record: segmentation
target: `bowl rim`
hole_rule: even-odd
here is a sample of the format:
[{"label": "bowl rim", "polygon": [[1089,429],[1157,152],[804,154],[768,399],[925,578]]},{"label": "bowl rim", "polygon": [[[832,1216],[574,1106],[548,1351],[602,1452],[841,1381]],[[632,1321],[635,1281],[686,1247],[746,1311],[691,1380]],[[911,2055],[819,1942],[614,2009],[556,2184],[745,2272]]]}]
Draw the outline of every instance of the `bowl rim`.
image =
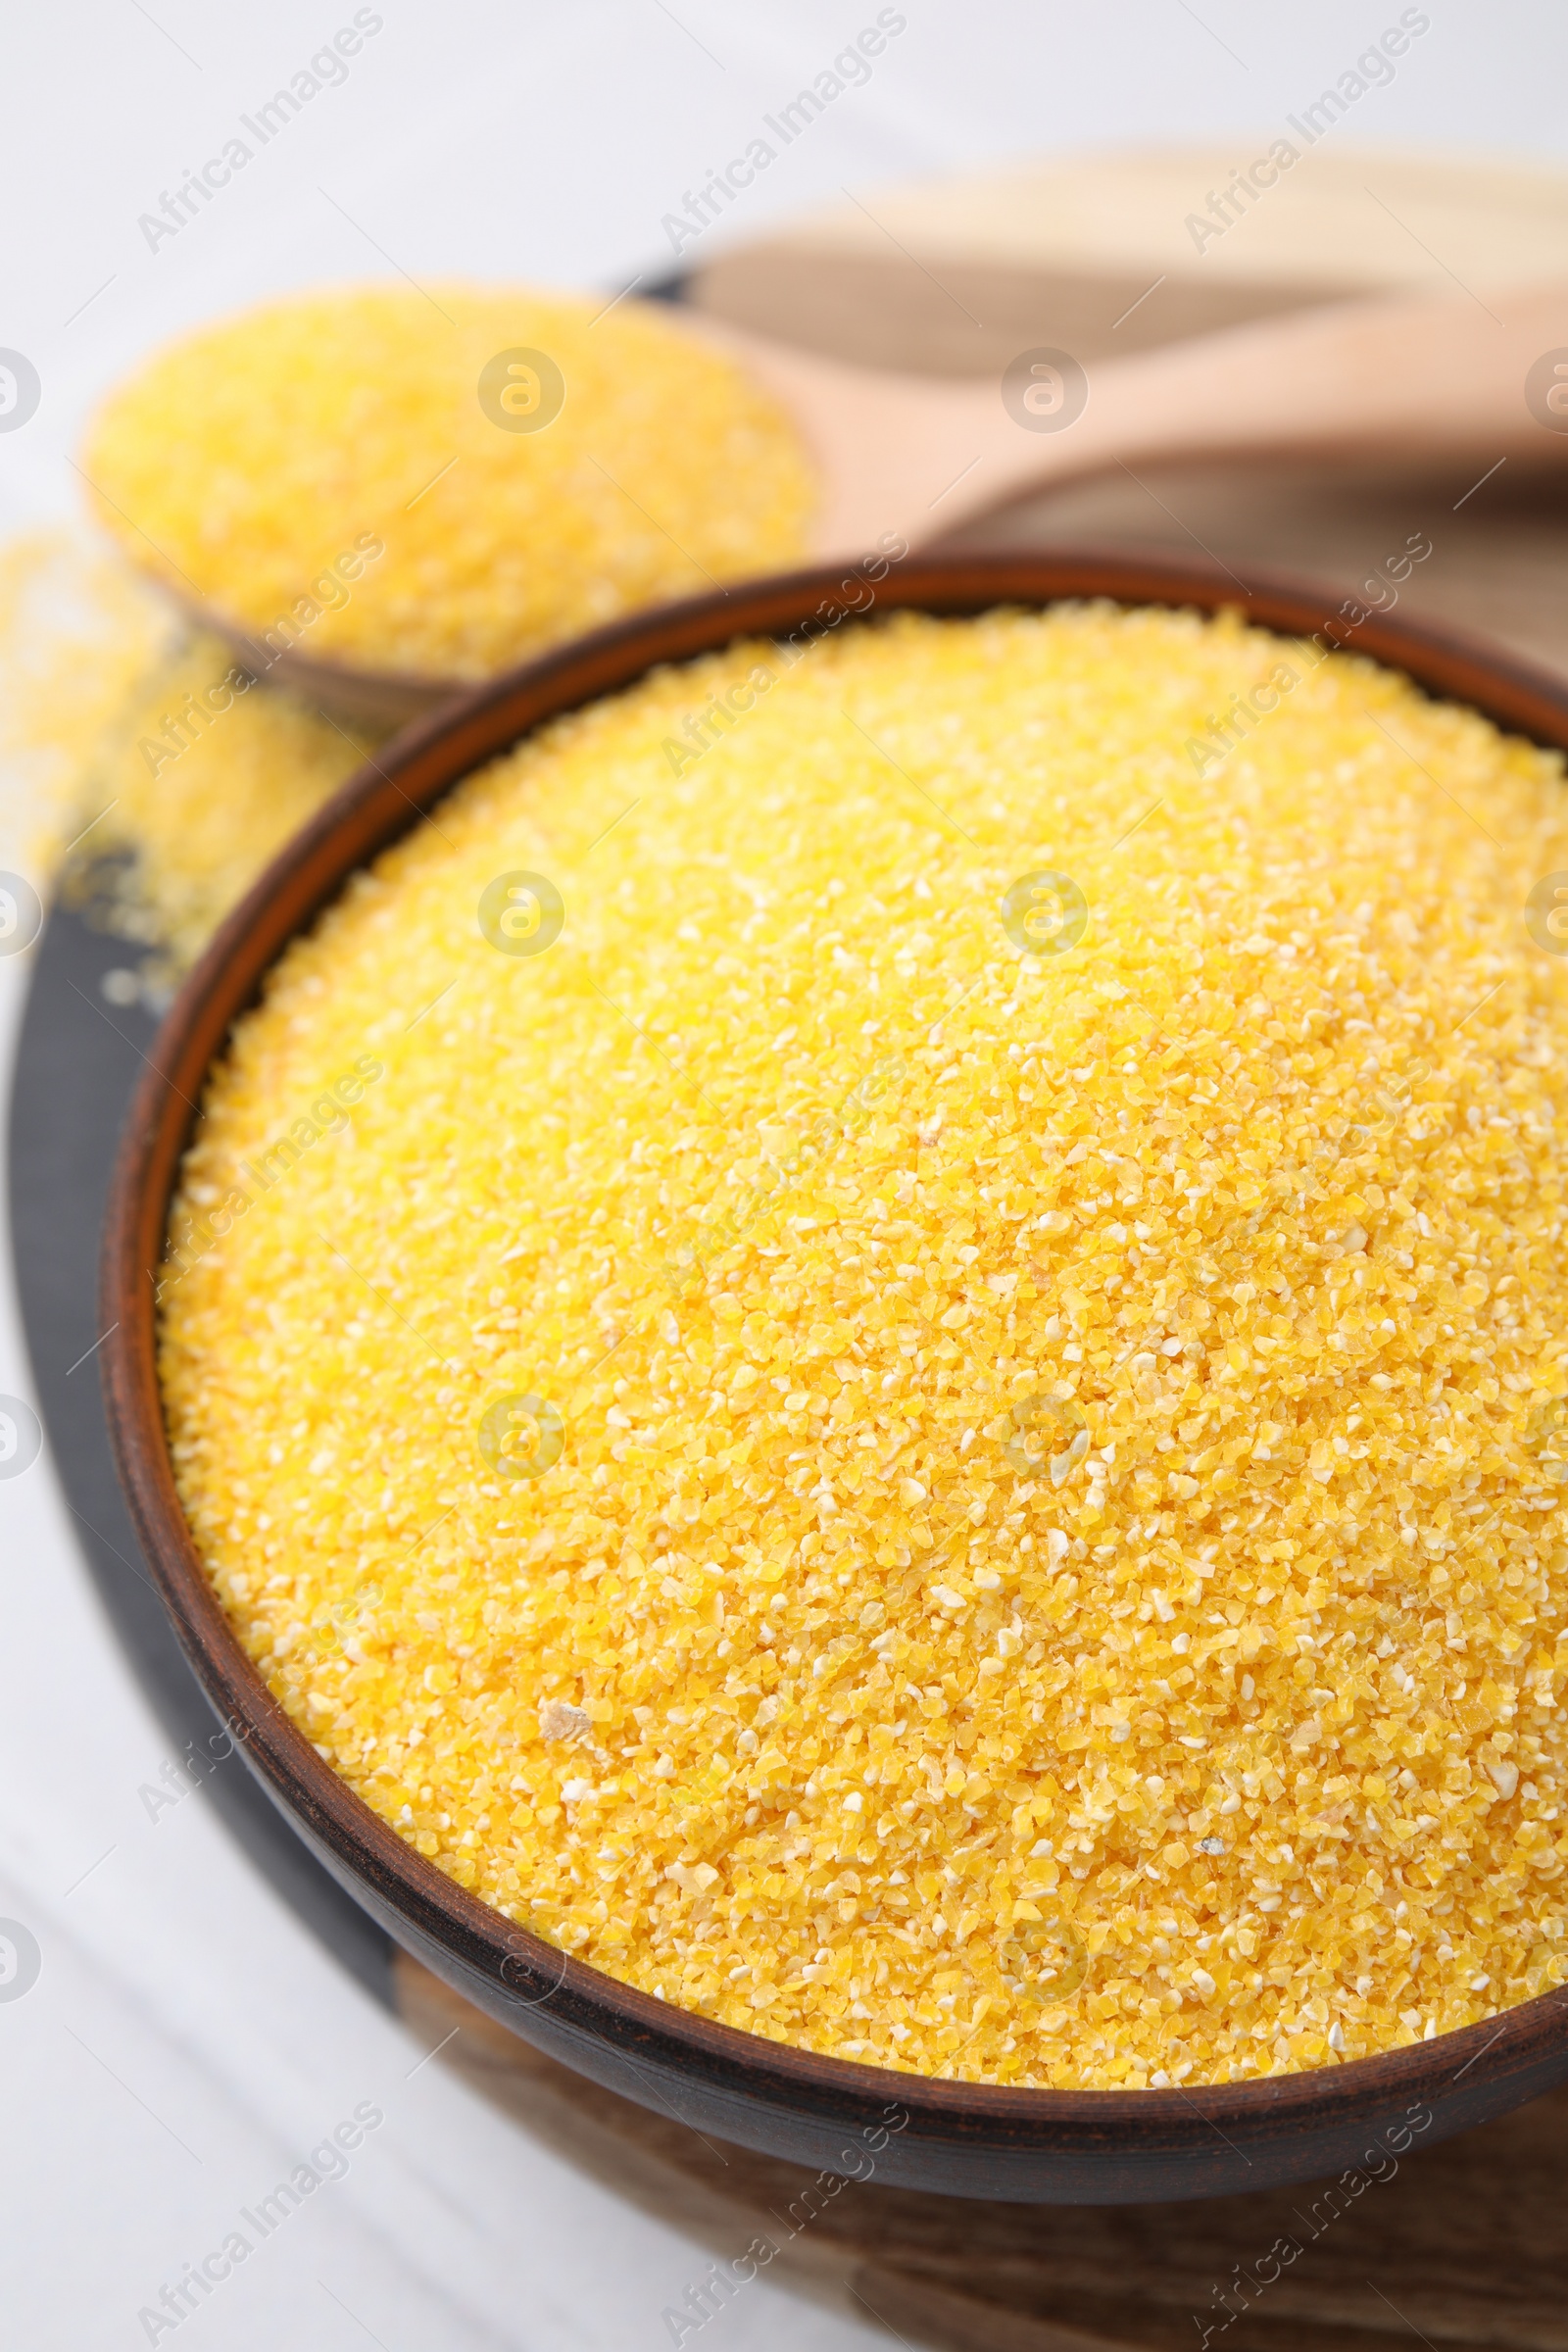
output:
[{"label": "bowl rim", "polygon": [[382,746],[288,842],[221,924],[178,993],[146,1058],[121,1140],[107,1207],[102,1255],[103,1387],[117,1468],[144,1553],[186,1654],[222,1723],[281,1810],[396,1936],[462,1976],[471,1993],[521,2033],[546,2005],[564,2041],[704,2080],[719,2098],[848,2120],[894,2102],[919,2134],[954,2145],[1109,2148],[1141,2127],[1168,2145],[1325,2124],[1422,2105],[1473,2075],[1467,2095],[1568,2054],[1568,1986],[1547,1991],[1477,2024],[1342,2064],[1242,2082],[1139,2089],[1023,2087],[936,2078],[825,2055],[668,2005],[545,1941],[451,1880],[375,1813],[289,1718],[241,1645],[207,1576],[175,1493],[156,1367],[156,1280],[168,1210],[209,1068],[289,938],[311,926],[355,871],[415,826],[451,787],[553,717],[741,638],[823,634],[905,609],[956,617],[1089,598],[1211,612],[1236,607],[1250,623],[1365,656],[1538,743],[1568,751],[1568,684],[1471,638],[1375,613],[1355,621],[1333,589],[1276,575],[1244,588],[1224,566],[1171,563],[1117,551],[1066,548],[1023,555],[894,558],[865,605],[842,603],[865,576],[849,564],[814,565],[641,612],[555,649],[447,704]]}]

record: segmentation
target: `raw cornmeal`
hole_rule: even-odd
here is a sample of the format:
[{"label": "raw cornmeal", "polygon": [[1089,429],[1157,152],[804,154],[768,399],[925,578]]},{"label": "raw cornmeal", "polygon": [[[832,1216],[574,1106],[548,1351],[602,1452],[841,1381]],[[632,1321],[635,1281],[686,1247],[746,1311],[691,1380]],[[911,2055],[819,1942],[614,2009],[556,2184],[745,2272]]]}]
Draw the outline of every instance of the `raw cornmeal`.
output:
[{"label": "raw cornmeal", "polygon": [[109,552],[62,529],[32,531],[0,547],[0,824],[11,801],[27,827],[12,822],[32,872],[58,878],[67,905],[85,905],[95,925],[152,952],[141,967],[159,997],[188,968],[217,925],[279,847],[355,768],[379,737],[357,721],[334,722],[270,682],[248,685],[230,650],[210,636],[187,634],[141,578]]},{"label": "raw cornmeal", "polygon": [[[1561,763],[1368,663],[1189,614],[1088,607],[847,628],[775,680],[689,770],[664,747],[776,649],[747,644],[568,717],[466,784],[286,954],[216,1075],[174,1216],[162,1360],[180,1493],[237,1630],[292,1716],[368,1802],[455,1880],[626,1983],[760,2034],[895,2067],[1014,2084],[1193,2084],[1335,2063],[1488,2017],[1558,1981],[1565,1937],[1562,1675],[1568,1566],[1549,1400],[1568,1389],[1568,1304],[1560,1279],[1568,1041],[1564,969],[1521,921],[1533,883],[1568,865]],[[501,952],[479,928],[481,894],[518,873],[555,886],[564,926],[544,953]],[[1070,876],[1086,922],[1020,926],[1015,883]],[[1226,759],[1193,757],[1210,717],[1270,701]],[[364,1054],[386,1070],[342,1118],[311,1107]],[[537,890],[513,931],[549,927]]]},{"label": "raw cornmeal", "polygon": [[[816,483],[796,431],[779,408],[734,362],[681,329],[664,306],[628,300],[613,307],[526,289],[439,283],[428,294],[400,286],[347,287],[281,301],[192,334],[158,355],[105,403],[83,460],[99,519],[132,559],[188,600],[193,590],[255,631],[263,646],[371,667],[476,679],[641,605],[708,590],[715,581],[781,566],[802,555]],[[354,558],[368,535],[385,547],[371,562]],[[349,587],[333,573],[348,550]]]},{"label": "raw cornmeal", "polygon": [[[102,812],[83,843],[84,880],[94,893],[96,917],[106,929],[156,948],[155,968],[176,980],[194,960],[219,923],[285,841],[358,766],[380,736],[361,725],[334,723],[284,690],[257,682],[217,640],[200,635],[178,646],[133,689],[97,745],[89,779]],[[106,856],[110,892],[99,889]]]}]

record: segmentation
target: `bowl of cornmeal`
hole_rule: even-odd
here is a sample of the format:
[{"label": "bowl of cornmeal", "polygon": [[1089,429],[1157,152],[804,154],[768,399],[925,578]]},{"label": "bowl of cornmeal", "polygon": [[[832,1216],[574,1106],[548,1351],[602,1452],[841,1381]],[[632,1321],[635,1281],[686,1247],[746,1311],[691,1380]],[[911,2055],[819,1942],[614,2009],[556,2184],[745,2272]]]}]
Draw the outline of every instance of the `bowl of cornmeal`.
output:
[{"label": "bowl of cornmeal", "polygon": [[965,2195],[1089,2202],[1210,2194],[1323,2174],[1377,2144],[1429,2144],[1567,2076],[1568,1289],[1560,1277],[1568,1122],[1568,696],[1485,653],[1297,593],[1099,559],[900,561],[893,552],[623,621],[482,689],[348,784],[233,914],[174,1006],[128,1126],[107,1236],[108,1390],[122,1477],[153,1566],[208,1690],[300,1833],[402,1941],[490,2012],[591,2077],[745,2145],[846,2170],[865,2130],[888,2130],[883,2178]]}]

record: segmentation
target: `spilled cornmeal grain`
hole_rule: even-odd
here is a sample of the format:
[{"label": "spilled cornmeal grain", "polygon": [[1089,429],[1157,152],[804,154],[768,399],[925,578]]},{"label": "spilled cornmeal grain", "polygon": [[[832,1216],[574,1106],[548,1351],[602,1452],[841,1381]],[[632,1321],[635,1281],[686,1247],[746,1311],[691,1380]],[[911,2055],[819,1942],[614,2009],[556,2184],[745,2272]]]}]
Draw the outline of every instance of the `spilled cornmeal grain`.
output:
[{"label": "spilled cornmeal grain", "polygon": [[[893,2066],[1011,2083],[1192,2084],[1334,2063],[1487,2017],[1558,1981],[1568,1931],[1562,1886],[1564,1530],[1549,1400],[1568,1390],[1568,1306],[1559,1278],[1568,1070],[1565,972],[1521,921],[1531,885],[1568,864],[1561,763],[1365,663],[1190,615],[1088,607],[848,629],[788,669],[774,647],[747,645],[569,717],[466,784],[286,955],[215,1077],[173,1219],[162,1364],[180,1488],[198,1542],[239,1634],[289,1712],[366,1799],[458,1882],[624,1981],[760,2034]],[[1068,875],[1087,903],[1082,937],[1000,913],[1014,883]],[[565,908],[551,947],[548,892],[514,899],[505,952],[480,930],[480,896],[503,874],[544,876]],[[1277,705],[1220,760],[1188,748],[1240,696]]]}]

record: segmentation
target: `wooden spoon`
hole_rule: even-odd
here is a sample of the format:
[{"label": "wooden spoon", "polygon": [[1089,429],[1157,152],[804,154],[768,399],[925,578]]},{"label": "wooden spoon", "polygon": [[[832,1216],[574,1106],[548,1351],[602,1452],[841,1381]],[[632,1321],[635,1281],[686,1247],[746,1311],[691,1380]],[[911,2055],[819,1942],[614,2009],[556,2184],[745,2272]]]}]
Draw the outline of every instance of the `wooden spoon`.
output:
[{"label": "wooden spoon", "polygon": [[[1552,463],[1568,458],[1568,412],[1547,407],[1557,350],[1568,364],[1568,284],[1556,281],[1492,297],[1494,309],[1466,293],[1346,302],[1081,368],[1062,352],[1026,352],[997,380],[946,382],[843,366],[686,313],[686,329],[738,357],[791,411],[821,473],[824,493],[809,558],[851,561],[898,538],[914,548],[1023,493],[1115,466],[1222,453],[1350,454],[1473,464],[1480,473],[1512,456]],[[351,666],[290,652],[271,662],[269,674],[339,711],[397,723],[466,688],[466,682]],[[198,615],[255,663],[255,646],[244,630],[202,607]]]}]

